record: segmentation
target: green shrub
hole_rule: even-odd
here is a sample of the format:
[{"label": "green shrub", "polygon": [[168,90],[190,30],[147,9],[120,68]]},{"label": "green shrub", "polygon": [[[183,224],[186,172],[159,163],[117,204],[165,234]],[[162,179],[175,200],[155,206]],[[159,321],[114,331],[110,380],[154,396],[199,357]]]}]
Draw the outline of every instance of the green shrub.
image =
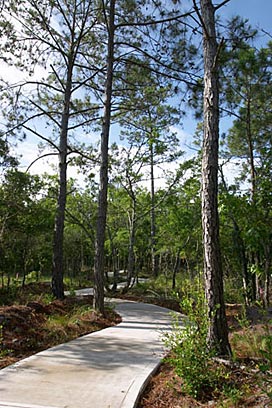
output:
[{"label": "green shrub", "polygon": [[176,316],[173,323],[173,330],[165,336],[165,344],[173,350],[169,361],[175,368],[177,375],[181,377],[183,382],[183,388],[184,392],[196,398],[200,398],[202,394],[204,394],[215,388],[222,374],[222,370],[215,369],[212,360],[214,354],[212,350],[208,350],[206,341],[208,326],[208,319],[206,311],[204,292],[199,282],[189,285],[187,296],[184,295],[181,306],[186,316],[181,326]]},{"label": "green shrub", "polygon": [[226,278],[224,282],[224,296],[226,303],[239,303],[243,304],[245,301],[245,299],[242,288],[242,282],[238,281],[237,280],[237,279]]}]

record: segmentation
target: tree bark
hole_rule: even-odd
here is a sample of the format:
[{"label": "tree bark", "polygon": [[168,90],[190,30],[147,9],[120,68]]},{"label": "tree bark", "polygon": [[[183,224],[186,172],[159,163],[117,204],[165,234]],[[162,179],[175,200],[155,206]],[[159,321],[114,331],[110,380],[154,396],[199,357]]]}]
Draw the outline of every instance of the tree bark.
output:
[{"label": "tree bark", "polygon": [[209,324],[207,341],[209,348],[215,349],[219,355],[229,355],[231,351],[228,339],[228,329],[227,325],[223,292],[223,276],[221,260],[219,237],[218,194],[218,148],[219,142],[219,101],[218,64],[217,62],[219,49],[216,39],[215,20],[215,9],[211,0],[200,0],[201,12],[201,20],[203,28],[204,83],[204,125],[203,146],[202,169],[202,222],[203,236],[205,289],[208,311]]},{"label": "tree bark", "polygon": [[153,143],[154,142],[150,141],[150,167],[151,189],[151,208],[150,212],[151,230],[151,261],[152,275],[153,277],[157,277],[159,272],[159,261],[158,256],[156,252],[157,241],[156,236],[156,225],[155,202],[155,193],[154,170],[154,148]]},{"label": "tree bark", "polygon": [[69,57],[65,94],[64,97],[64,105],[62,114],[60,139],[58,161],[59,159],[59,186],[57,207],[56,211],[53,244],[53,256],[52,279],[52,291],[54,296],[59,299],[64,299],[63,273],[64,269],[63,260],[63,251],[64,231],[65,213],[67,190],[67,146],[68,132],[69,116],[72,84],[73,64],[74,63],[72,52]]},{"label": "tree bark", "polygon": [[127,290],[130,286],[133,278],[135,273],[135,255],[134,251],[135,243],[136,223],[136,201],[135,196],[133,196],[132,200],[132,207],[133,205],[130,222],[129,241],[128,261],[127,280]]},{"label": "tree bark", "polygon": [[248,145],[249,159],[250,166],[251,188],[251,200],[253,204],[255,203],[256,187],[256,174],[254,156],[254,148],[252,136],[251,125],[251,99],[250,92],[248,96],[247,94],[247,105],[246,110],[247,108],[246,121],[246,136]]},{"label": "tree bark", "polygon": [[264,246],[265,254],[265,271],[264,292],[264,296],[263,303],[266,308],[270,306],[270,286],[271,266],[271,245],[268,244]]},{"label": "tree bark", "polygon": [[104,314],[104,249],[107,211],[108,178],[108,155],[109,135],[111,119],[112,88],[113,78],[114,47],[115,19],[115,0],[110,0],[109,20],[107,24],[108,30],[107,72],[106,77],[104,111],[101,138],[101,149],[100,178],[100,185],[98,201],[98,210],[96,230],[95,252],[94,273],[94,307],[99,313]]},{"label": "tree bark", "polygon": [[174,268],[173,267],[172,284],[172,290],[175,290],[176,286],[176,276],[178,271],[180,267],[180,249],[178,249],[176,254]]}]

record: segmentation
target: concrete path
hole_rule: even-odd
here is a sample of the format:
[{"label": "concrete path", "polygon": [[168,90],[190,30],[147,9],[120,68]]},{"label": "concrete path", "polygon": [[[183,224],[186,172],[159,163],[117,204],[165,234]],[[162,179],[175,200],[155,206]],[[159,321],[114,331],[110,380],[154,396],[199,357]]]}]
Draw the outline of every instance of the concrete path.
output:
[{"label": "concrete path", "polygon": [[39,353],[4,369],[0,371],[0,408],[132,408],[137,406],[137,400],[140,393],[152,372],[156,369],[166,352],[162,340],[162,334],[171,329],[171,317],[168,309],[148,304],[117,300],[115,298],[116,309],[123,319],[121,324],[82,337]]}]

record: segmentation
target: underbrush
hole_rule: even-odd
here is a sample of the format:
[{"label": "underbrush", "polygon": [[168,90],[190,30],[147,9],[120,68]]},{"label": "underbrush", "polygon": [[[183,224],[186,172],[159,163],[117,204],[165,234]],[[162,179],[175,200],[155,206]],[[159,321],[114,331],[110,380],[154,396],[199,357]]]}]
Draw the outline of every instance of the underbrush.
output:
[{"label": "underbrush", "polygon": [[120,317],[111,309],[107,309],[104,317],[97,314],[92,308],[93,299],[89,295],[82,298],[68,297],[62,301],[58,300],[52,300],[50,292],[50,285],[44,284],[31,284],[22,289],[17,290],[16,302],[12,303],[8,298],[8,305],[0,306],[0,369],[15,362],[20,359],[58,344],[67,342],[82,335],[96,331],[120,322]]},{"label": "underbrush", "polygon": [[215,366],[212,359],[215,355],[214,351],[207,348],[206,340],[208,331],[208,320],[205,305],[205,300],[204,291],[198,289],[200,285],[196,281],[196,285],[192,285],[188,290],[187,295],[181,302],[181,306],[183,311],[186,316],[180,325],[178,316],[173,319],[173,330],[166,335],[164,339],[166,346],[172,350],[171,357],[167,359],[175,368],[177,375],[182,378],[183,382],[182,388],[185,393],[197,399],[201,399],[219,388],[223,380],[225,380],[225,370],[220,366]]},{"label": "underbrush", "polygon": [[255,321],[252,323],[246,313],[246,311],[243,307],[241,316],[237,318],[239,325],[238,329],[230,335],[231,343],[233,349],[234,359],[238,360],[245,359],[254,361],[259,369],[263,372],[267,372],[271,371],[272,375],[272,319],[267,312],[254,306],[250,312],[255,314]]},{"label": "underbrush", "polygon": [[[230,328],[230,341],[233,353],[233,360],[218,359],[213,351],[207,349],[206,341],[208,325],[202,281],[198,279],[193,281],[185,280],[176,294],[172,292],[172,296],[180,299],[181,310],[186,316],[181,325],[177,317],[173,318],[173,331],[165,337],[165,343],[171,351],[158,376],[151,381],[147,391],[142,398],[138,408],[159,408],[167,406],[190,407],[214,407],[223,408],[246,407],[268,407],[272,405],[272,321],[268,313],[255,306],[246,310],[239,304],[227,305],[227,316]],[[154,292],[159,293],[154,287]]]},{"label": "underbrush", "polygon": [[22,286],[18,284],[14,284],[10,286],[6,287],[0,287],[0,305],[23,304],[33,300],[42,301],[45,303],[50,303],[53,299],[50,281],[46,281],[48,282],[30,283],[22,287]]}]

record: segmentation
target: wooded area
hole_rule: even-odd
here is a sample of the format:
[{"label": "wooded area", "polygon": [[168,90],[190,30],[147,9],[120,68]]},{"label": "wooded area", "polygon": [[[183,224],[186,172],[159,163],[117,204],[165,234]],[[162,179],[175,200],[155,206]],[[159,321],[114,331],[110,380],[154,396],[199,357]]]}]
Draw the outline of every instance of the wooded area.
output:
[{"label": "wooded area", "polygon": [[[272,244],[272,217],[271,204],[272,178],[271,121],[272,40],[268,33],[265,46],[257,47],[259,32],[239,16],[227,21],[219,14],[230,0],[215,4],[210,0],[192,1],[186,3],[142,1],[30,0],[17,1],[7,0],[1,6],[0,35],[0,61],[4,66],[17,67],[28,79],[8,81],[3,75],[0,86],[1,111],[0,148],[1,171],[0,188],[0,267],[2,288],[51,279],[53,296],[64,299],[65,278],[69,278],[75,287],[94,286],[94,308],[104,314],[104,292],[116,292],[120,270],[128,271],[124,294],[139,277],[171,280],[172,290],[178,292],[177,280],[203,278],[209,319],[208,344],[221,355],[231,355],[225,311],[225,300],[248,304],[258,301],[265,307],[269,306]],[[190,157],[181,151],[177,132],[188,112],[193,112],[198,124],[195,134],[195,154]],[[25,172],[21,168],[21,158],[15,154],[26,139],[35,136],[41,152]],[[50,155],[58,157],[58,168],[55,175],[34,175],[29,172],[34,162]],[[76,180],[67,177],[67,169],[74,166],[84,179],[84,186]],[[235,163],[237,169],[233,181],[228,178],[228,163]],[[158,167],[163,169],[164,185],[156,177]],[[220,122],[229,118],[227,129],[221,129]]]}]

